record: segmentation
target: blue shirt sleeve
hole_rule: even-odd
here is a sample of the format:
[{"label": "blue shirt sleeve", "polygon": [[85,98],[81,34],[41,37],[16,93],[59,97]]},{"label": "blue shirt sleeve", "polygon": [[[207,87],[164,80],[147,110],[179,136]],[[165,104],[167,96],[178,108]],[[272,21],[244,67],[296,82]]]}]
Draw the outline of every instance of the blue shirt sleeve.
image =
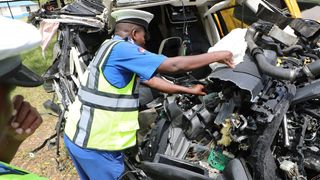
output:
[{"label": "blue shirt sleeve", "polygon": [[134,73],[135,73],[140,77],[141,81],[145,81],[150,79],[154,75],[156,70],[163,62],[167,57],[165,56],[152,53],[136,45],[129,42],[120,42],[114,47],[108,59],[102,68],[104,75],[108,81],[108,82],[117,87],[121,88],[127,85],[131,79]]}]

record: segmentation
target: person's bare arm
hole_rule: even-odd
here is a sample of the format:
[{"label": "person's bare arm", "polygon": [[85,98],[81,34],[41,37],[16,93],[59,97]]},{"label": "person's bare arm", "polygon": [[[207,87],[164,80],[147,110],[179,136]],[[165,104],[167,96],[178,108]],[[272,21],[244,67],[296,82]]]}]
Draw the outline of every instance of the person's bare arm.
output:
[{"label": "person's bare arm", "polygon": [[11,163],[10,162],[13,158],[22,142],[23,141],[18,141],[15,139],[11,137],[6,135],[7,134],[2,132],[0,136],[0,142],[1,146],[0,151],[0,161],[7,163]]},{"label": "person's bare arm", "polygon": [[234,66],[232,58],[232,53],[229,51],[218,51],[216,52],[206,53],[198,55],[188,56],[181,56],[169,58],[167,59],[158,67],[157,72],[164,73],[177,73],[184,72],[199,68],[212,63],[214,62],[218,62],[223,63],[227,65],[232,68],[234,68]]},{"label": "person's bare arm", "polygon": [[163,92],[170,94],[186,94],[184,93],[190,94],[201,95],[205,95],[205,92],[203,92],[204,86],[199,84],[195,85],[191,87],[186,87],[174,84],[162,79],[158,77],[154,77],[144,82],[143,83],[150,87],[160,91]]},{"label": "person's bare arm", "polygon": [[33,107],[28,102],[24,101],[23,97],[18,95],[13,100],[13,105],[16,112],[14,116],[9,120],[7,125],[1,130],[0,135],[0,146],[1,144],[0,153],[0,161],[8,163],[12,160],[22,142],[28,137],[35,132],[35,130],[39,127],[42,122],[42,119],[37,110]]}]

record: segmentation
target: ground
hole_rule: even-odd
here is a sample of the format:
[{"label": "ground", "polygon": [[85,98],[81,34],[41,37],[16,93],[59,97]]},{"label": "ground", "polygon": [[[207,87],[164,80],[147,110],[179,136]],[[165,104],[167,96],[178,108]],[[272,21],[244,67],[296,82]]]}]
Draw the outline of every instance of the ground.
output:
[{"label": "ground", "polygon": [[[21,168],[32,172],[36,174],[53,180],[68,179],[79,179],[76,171],[68,155],[66,150],[63,145],[63,140],[64,139],[60,138],[60,148],[61,154],[59,158],[56,155],[56,145],[51,146],[47,145],[42,149],[36,153],[33,157],[28,154],[37,147],[41,145],[46,139],[55,133],[55,126],[58,118],[48,113],[52,112],[43,108],[42,104],[46,99],[50,99],[53,94],[49,94],[45,93],[42,87],[27,89],[17,88],[13,94],[20,94],[24,95],[26,99],[34,106],[38,108],[38,110],[42,116],[43,120],[42,124],[33,135],[28,138],[20,147],[18,152],[15,157],[10,163]],[[59,167],[57,162],[61,162],[60,163]]]}]

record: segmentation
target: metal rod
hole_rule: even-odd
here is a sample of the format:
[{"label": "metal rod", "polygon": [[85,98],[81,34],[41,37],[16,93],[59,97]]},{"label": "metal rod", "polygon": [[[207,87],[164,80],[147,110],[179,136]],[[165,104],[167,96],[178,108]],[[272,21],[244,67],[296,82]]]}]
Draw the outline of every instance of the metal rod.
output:
[{"label": "metal rod", "polygon": [[285,114],[283,120],[283,125],[284,139],[284,145],[285,147],[289,147],[290,145],[289,135],[288,130],[288,126],[287,117]]},{"label": "metal rod", "polygon": [[10,6],[9,2],[7,0],[7,4],[11,15],[12,19],[14,19]]}]

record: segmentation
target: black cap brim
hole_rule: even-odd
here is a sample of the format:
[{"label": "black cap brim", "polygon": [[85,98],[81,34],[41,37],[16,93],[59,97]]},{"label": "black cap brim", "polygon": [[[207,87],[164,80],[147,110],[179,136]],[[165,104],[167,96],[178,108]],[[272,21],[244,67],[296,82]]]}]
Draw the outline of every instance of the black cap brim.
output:
[{"label": "black cap brim", "polygon": [[146,30],[144,31],[148,31],[148,26],[149,26],[148,22],[141,19],[135,18],[127,18],[129,19],[124,19],[117,22],[118,23],[129,23],[138,25],[144,28]]},{"label": "black cap brim", "polygon": [[18,86],[27,87],[34,87],[39,86],[43,84],[43,79],[38,75],[33,72],[22,64],[20,59],[17,55],[16,57],[12,57],[2,61],[0,65],[3,66],[0,68],[2,72],[1,74],[0,72],[1,77],[0,79],[0,83]]},{"label": "black cap brim", "polygon": [[17,71],[16,72],[13,76],[6,79],[6,83],[9,84],[18,86],[29,87],[34,87],[39,86],[43,84],[43,79],[39,76],[33,72],[23,65],[21,65],[21,68]]}]

